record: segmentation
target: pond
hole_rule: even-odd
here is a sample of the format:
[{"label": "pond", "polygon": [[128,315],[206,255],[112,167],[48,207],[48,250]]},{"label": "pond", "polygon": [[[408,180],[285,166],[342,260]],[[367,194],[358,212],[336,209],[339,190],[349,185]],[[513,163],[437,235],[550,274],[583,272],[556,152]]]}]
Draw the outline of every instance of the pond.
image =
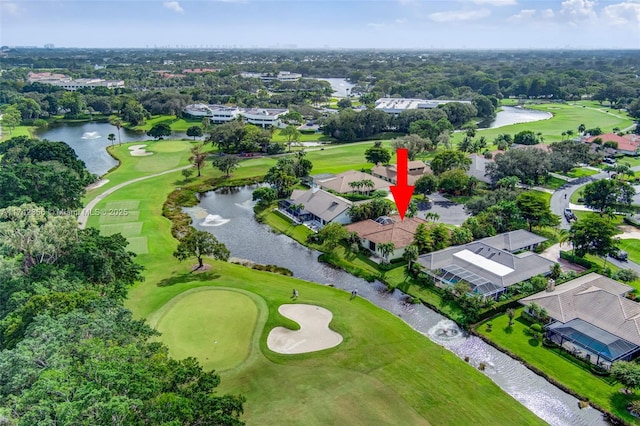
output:
[{"label": "pond", "polygon": [[538,121],[552,118],[552,114],[548,112],[529,109],[518,107],[506,106],[502,106],[500,111],[496,113],[495,119],[488,123],[480,123],[478,128],[497,128],[520,123],[525,123]]},{"label": "pond", "polygon": [[408,304],[406,295],[398,291],[388,292],[385,285],[379,282],[369,283],[340,270],[334,269],[317,261],[319,253],[303,246],[284,235],[275,233],[266,225],[258,223],[254,218],[251,196],[254,187],[226,188],[201,195],[199,206],[184,209],[193,218],[195,228],[212,233],[229,248],[231,256],[265,264],[275,264],[290,269],[296,277],[350,291],[358,287],[359,294],[378,306],[400,317],[412,327],[437,343],[446,347],[462,358],[469,357],[472,365],[487,364],[484,373],[506,392],[551,425],[607,425],[600,412],[591,408],[579,410],[577,399],[554,386],[518,362],[476,337],[465,335],[455,323],[421,304]]},{"label": "pond", "polygon": [[[118,144],[118,133],[117,128],[105,122],[87,122],[85,123],[67,123],[51,127],[38,132],[37,136],[42,139],[47,139],[51,141],[63,141],[73,148],[79,158],[83,161],[91,173],[101,176],[119,163],[107,153],[106,147],[112,144],[107,138],[111,132],[117,137],[113,144]],[[131,131],[121,128],[120,133],[121,143],[151,140],[145,133]],[[180,133],[174,133],[173,138],[186,136]]]},{"label": "pond", "polygon": [[344,78],[315,78],[316,80],[325,81],[329,82],[331,86],[334,91],[332,96],[339,97],[347,97],[350,93],[351,89],[355,86]]}]

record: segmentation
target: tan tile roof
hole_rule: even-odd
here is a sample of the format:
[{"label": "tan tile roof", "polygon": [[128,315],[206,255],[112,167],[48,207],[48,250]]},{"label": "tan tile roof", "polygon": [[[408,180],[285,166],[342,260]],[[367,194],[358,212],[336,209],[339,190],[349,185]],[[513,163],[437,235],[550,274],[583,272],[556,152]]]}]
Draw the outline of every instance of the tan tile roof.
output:
[{"label": "tan tile roof", "polygon": [[[432,173],[430,167],[420,160],[408,161],[408,185],[414,185],[417,180],[426,173]],[[396,165],[390,165],[386,166],[378,165],[372,169],[372,174],[395,184],[397,182],[396,178],[397,172]]]},{"label": "tan tile roof", "polygon": [[344,172],[337,175],[332,179],[324,180],[317,182],[323,189],[332,190],[341,193],[350,193],[356,191],[349,184],[353,182],[365,180],[371,180],[374,184],[373,190],[388,190],[390,186],[390,183],[364,172],[351,170],[351,171]]},{"label": "tan tile roof", "polygon": [[390,242],[394,243],[395,248],[402,248],[411,245],[413,241],[416,228],[421,224],[428,224],[428,222],[419,218],[406,218],[401,222],[399,216],[395,215],[390,217],[396,222],[384,225],[378,223],[372,220],[368,220],[354,223],[346,226],[347,230],[351,232],[356,232],[360,238],[366,239],[377,244]]},{"label": "tan tile roof", "polygon": [[565,323],[577,318],[589,323],[630,342],[640,345],[640,304],[623,297],[632,287],[595,273],[591,273],[555,287],[553,291],[543,291],[520,300],[520,304],[527,305],[533,302],[546,309],[549,316],[558,321]]},{"label": "tan tile roof", "polygon": [[298,190],[294,190],[290,199],[296,204],[303,204],[305,209],[327,222],[331,221],[351,207],[352,202],[341,197],[332,194],[320,189],[315,188],[306,191]]}]

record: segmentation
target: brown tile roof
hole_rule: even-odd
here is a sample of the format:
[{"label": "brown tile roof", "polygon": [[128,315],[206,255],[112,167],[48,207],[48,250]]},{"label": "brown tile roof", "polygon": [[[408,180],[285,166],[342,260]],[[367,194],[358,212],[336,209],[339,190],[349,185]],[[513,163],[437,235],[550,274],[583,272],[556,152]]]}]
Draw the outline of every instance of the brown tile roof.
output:
[{"label": "brown tile roof", "polygon": [[349,184],[353,182],[365,180],[371,180],[374,184],[373,190],[388,190],[390,186],[390,183],[369,174],[360,171],[350,170],[336,175],[333,179],[318,181],[318,185],[324,189],[329,189],[341,193],[350,193],[355,191],[356,189],[352,188]]},{"label": "brown tile roof", "polygon": [[553,291],[543,291],[520,300],[520,304],[527,305],[533,302],[546,309],[549,316],[558,321],[565,323],[577,318],[582,320],[630,342],[640,345],[640,304],[623,297],[632,287],[595,273],[591,273],[555,287]]},{"label": "brown tile roof", "polygon": [[[414,185],[417,180],[426,173],[432,173],[430,167],[420,160],[408,162],[408,185]],[[390,182],[396,185],[397,181],[396,177],[397,173],[396,165],[390,165],[386,166],[378,165],[372,169],[372,174]]]},{"label": "brown tile roof", "polygon": [[390,242],[394,243],[396,249],[405,247],[411,245],[413,241],[416,228],[421,224],[428,224],[428,222],[422,219],[414,217],[400,221],[400,217],[396,215],[391,217],[395,222],[384,225],[378,223],[372,220],[368,220],[354,223],[346,226],[347,230],[351,232],[356,232],[360,238],[366,239],[377,244]]},{"label": "brown tile roof", "polygon": [[618,145],[617,150],[621,151],[625,151],[632,152],[636,151],[640,145],[640,138],[634,140],[634,138],[632,137],[619,136],[619,135],[612,133],[609,133],[590,137],[586,139],[586,142],[591,143],[595,140],[599,138],[601,139],[603,143],[609,142],[616,142]]}]

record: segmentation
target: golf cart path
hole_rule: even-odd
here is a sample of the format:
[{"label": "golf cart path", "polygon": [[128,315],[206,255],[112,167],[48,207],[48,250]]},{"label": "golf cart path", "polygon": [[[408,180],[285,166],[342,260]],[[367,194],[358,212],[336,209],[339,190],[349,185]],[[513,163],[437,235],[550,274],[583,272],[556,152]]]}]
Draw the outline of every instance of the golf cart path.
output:
[{"label": "golf cart path", "polygon": [[78,222],[80,229],[84,229],[86,225],[91,212],[96,205],[105,198],[120,189],[131,184],[135,183],[167,174],[179,171],[192,167],[192,165],[185,166],[168,170],[150,175],[144,176],[120,183],[98,195],[87,204],[82,210],[78,218]]}]

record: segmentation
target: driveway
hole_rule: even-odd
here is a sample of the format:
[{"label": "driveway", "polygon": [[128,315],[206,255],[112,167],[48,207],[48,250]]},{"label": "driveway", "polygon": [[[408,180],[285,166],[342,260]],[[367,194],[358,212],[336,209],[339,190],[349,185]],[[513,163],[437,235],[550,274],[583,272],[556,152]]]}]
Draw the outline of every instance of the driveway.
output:
[{"label": "driveway", "polygon": [[436,213],[441,217],[438,221],[446,224],[457,225],[461,225],[470,215],[465,212],[464,205],[453,202],[447,199],[439,193],[434,193],[428,196],[432,201],[425,210],[420,210],[417,216],[424,219],[427,213]]}]

